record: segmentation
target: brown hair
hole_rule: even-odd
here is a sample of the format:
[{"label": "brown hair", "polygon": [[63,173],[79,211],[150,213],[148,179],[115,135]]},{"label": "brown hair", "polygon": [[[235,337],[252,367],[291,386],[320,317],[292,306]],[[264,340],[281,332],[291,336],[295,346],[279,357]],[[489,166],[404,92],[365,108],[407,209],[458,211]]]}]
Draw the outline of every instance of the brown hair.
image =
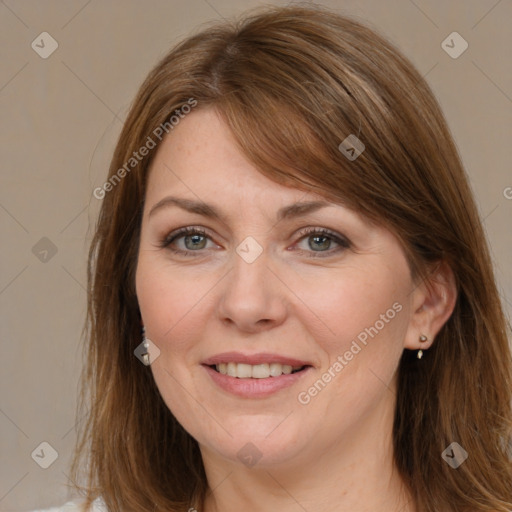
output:
[{"label": "brown hair", "polygon": [[[449,511],[508,511],[512,508],[511,431],[512,369],[504,316],[497,291],[485,237],[460,159],[439,107],[426,82],[399,51],[372,30],[355,21],[319,7],[271,7],[232,23],[216,24],[181,42],[153,69],[139,91],[124,126],[112,160],[109,176],[114,176],[169,116],[193,98],[199,108],[214,107],[224,118],[245,155],[271,180],[318,193],[346,205],[387,227],[401,240],[415,279],[427,279],[434,263],[447,262],[455,276],[459,296],[452,315],[421,362],[405,349],[398,370],[398,391],[394,427],[395,462],[415,501],[418,512]],[[140,341],[141,322],[134,282],[146,180],[155,149],[105,194],[89,257],[88,362],[84,375],[82,397],[90,412],[78,442],[73,468],[76,482],[85,470],[88,503],[101,494],[110,511],[184,511],[203,500],[208,487],[197,443],[178,423],[161,398],[150,372],[132,353]],[[440,453],[455,440],[469,453],[469,457],[456,471],[443,461]],[[337,147],[350,134],[356,135],[367,147],[358,158],[350,162]]]}]

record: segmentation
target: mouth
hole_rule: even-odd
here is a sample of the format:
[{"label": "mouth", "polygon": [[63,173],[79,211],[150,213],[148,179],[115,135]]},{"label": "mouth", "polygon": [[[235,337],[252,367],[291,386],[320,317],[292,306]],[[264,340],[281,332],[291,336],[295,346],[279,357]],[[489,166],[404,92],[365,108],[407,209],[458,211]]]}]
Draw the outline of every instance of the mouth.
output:
[{"label": "mouth", "polygon": [[266,363],[251,365],[251,364],[231,362],[225,362],[221,363],[208,365],[207,366],[218,373],[240,379],[258,379],[275,378],[280,376],[298,373],[305,370],[311,366],[309,365],[295,366],[278,363]]},{"label": "mouth", "polygon": [[[295,359],[281,358],[281,362],[274,361],[280,356],[238,356],[236,358],[245,362],[232,362],[231,357],[219,356],[206,361],[201,365],[206,371],[214,385],[223,391],[241,398],[250,399],[264,399],[296,385],[315,369],[312,365]],[[252,360],[250,365],[247,359]]]},{"label": "mouth", "polygon": [[238,397],[256,399],[268,397],[290,387],[295,386],[315,369],[311,361],[303,360],[288,355],[264,352],[266,353],[249,354],[236,351],[219,353],[203,361],[201,365],[205,370],[214,385],[223,391]]}]

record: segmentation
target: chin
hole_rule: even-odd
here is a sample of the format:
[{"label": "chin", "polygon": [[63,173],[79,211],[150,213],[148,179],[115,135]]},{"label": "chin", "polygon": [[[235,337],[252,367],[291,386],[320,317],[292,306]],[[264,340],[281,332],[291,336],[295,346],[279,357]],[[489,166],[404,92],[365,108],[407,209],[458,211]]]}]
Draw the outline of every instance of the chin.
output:
[{"label": "chin", "polygon": [[230,425],[226,424],[226,429],[232,436],[231,438],[223,429],[219,437],[211,438],[212,431],[202,433],[199,440],[200,444],[204,444],[224,458],[249,467],[269,467],[287,463],[294,460],[311,442],[306,439],[304,428],[289,424],[279,432],[279,422],[285,423],[292,419],[277,419],[273,417],[267,419],[256,421],[254,416],[249,416],[245,418],[239,418],[233,419],[238,423]]}]

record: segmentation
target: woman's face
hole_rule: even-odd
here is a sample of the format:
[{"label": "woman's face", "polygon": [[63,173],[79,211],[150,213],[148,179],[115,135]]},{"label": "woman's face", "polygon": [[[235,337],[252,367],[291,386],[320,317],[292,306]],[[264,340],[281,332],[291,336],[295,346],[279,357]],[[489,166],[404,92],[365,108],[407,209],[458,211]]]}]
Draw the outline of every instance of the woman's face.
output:
[{"label": "woman's face", "polygon": [[373,440],[391,432],[395,395],[395,374],[415,309],[413,288],[406,259],[397,240],[388,230],[370,225],[362,216],[342,206],[326,202],[321,196],[277,184],[262,175],[238,150],[226,126],[213,110],[198,110],[185,117],[162,142],[151,168],[144,210],[136,280],[137,294],[147,337],[158,346],[161,355],[150,365],[159,391],[174,416],[200,444],[203,455],[251,464],[292,464],[349,446],[359,435]]}]

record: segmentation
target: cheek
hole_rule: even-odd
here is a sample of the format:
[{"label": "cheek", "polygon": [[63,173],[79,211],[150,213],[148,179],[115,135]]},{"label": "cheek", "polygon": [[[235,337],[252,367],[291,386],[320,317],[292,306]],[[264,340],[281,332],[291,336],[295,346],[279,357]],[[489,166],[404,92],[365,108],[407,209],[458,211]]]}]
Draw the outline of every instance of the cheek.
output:
[{"label": "cheek", "polygon": [[146,336],[159,347],[160,356],[152,363],[151,368],[156,385],[164,401],[180,423],[188,425],[202,424],[206,421],[196,403],[185,390],[194,389],[190,371],[197,362],[198,356],[195,352],[198,338],[198,330],[204,322],[199,319],[201,312],[201,298],[204,294],[203,287],[196,279],[193,286],[188,285],[191,281],[184,273],[172,268],[165,262],[160,261],[150,253],[146,256],[142,251],[137,268],[136,279],[137,296],[143,321],[146,327]]},{"label": "cheek", "polygon": [[396,273],[386,272],[381,269],[367,267],[363,269],[346,269],[338,280],[331,275],[324,282],[320,281],[304,290],[303,297],[307,297],[307,305],[321,319],[324,328],[316,332],[315,338],[332,357],[349,350],[352,340],[358,340],[363,344],[375,339],[395,339],[404,328],[406,292],[406,281],[397,277]]},{"label": "cheek", "polygon": [[[204,280],[197,280],[172,266],[162,258],[141,254],[137,268],[136,281],[137,295],[143,321],[146,326],[147,335],[157,344],[161,350],[172,351],[180,350],[187,340],[186,333],[190,331],[190,326],[199,325],[194,319],[201,313],[201,300],[208,288],[207,283],[203,286]],[[172,345],[168,342],[172,339]]]},{"label": "cheek", "polygon": [[408,284],[407,275],[380,265],[373,267],[369,266],[345,272],[340,280],[332,279],[321,284],[328,293],[320,293],[311,286],[307,304],[323,321],[327,327],[320,331],[311,332],[324,355],[321,372],[303,388],[302,403],[310,399],[328,414],[339,419],[339,407],[342,403],[346,415],[355,414],[364,404],[368,406],[373,403],[390,387],[403,350],[403,341],[409,321]]}]

